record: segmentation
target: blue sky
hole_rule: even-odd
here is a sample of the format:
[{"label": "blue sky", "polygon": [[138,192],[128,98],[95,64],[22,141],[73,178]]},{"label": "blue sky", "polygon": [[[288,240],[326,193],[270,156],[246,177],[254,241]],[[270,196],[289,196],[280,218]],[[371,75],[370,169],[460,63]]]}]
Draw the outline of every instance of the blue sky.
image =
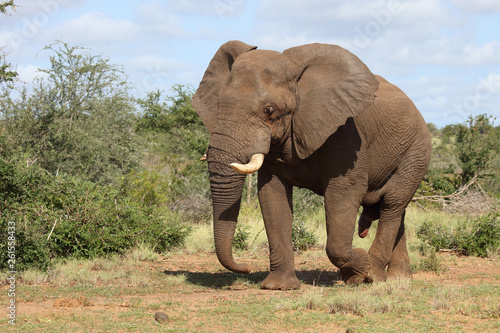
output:
[{"label": "blue sky", "polygon": [[10,11],[10,16],[0,16],[0,44],[7,55],[7,60],[16,66],[22,80],[29,83],[38,75],[37,68],[48,68],[49,53],[42,48],[56,40],[89,48],[93,54],[101,54],[115,64],[123,66],[134,89],[133,94],[140,98],[147,92],[159,89],[168,92],[173,84],[189,84],[196,88],[210,60],[220,45],[229,40],[237,39],[261,48],[282,51],[290,47],[315,42],[337,44],[351,51],[363,60],[373,72],[382,76],[398,86],[414,101],[426,120],[440,126],[452,123],[464,122],[470,114],[486,113],[498,118],[496,124],[500,123],[500,0],[376,0],[372,1],[354,0],[266,0],[182,0],[170,1],[148,0],[137,1],[99,0],[16,0],[16,11]]}]

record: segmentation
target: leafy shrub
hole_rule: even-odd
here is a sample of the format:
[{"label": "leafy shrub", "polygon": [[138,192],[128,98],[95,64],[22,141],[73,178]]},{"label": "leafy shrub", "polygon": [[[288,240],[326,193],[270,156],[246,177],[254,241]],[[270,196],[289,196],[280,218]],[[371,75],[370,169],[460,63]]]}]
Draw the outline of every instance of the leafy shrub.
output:
[{"label": "leafy shrub", "polygon": [[318,207],[322,207],[324,201],[322,197],[307,189],[301,188],[294,188],[293,197],[293,201],[294,205],[293,207],[294,215],[301,218],[305,215],[310,213],[314,208]]},{"label": "leafy shrub", "polygon": [[316,235],[311,231],[306,228],[304,222],[312,210],[323,205],[323,198],[309,190],[300,188],[294,188],[293,200],[294,204],[293,208],[294,214],[294,221],[292,227],[292,241],[294,245],[294,250],[305,250],[317,244],[318,241]]},{"label": "leafy shrub", "polygon": [[[16,253],[15,264],[16,270],[21,271],[34,267],[43,270],[47,270],[50,266],[51,253],[46,241],[46,237],[42,234],[38,234],[33,231],[27,230],[22,229],[16,232]],[[0,223],[2,230],[6,230],[6,224],[4,219]],[[7,268],[7,262],[0,262],[0,268]],[[4,245],[0,245],[0,249],[2,249]],[[6,253],[3,250],[2,253]]]},{"label": "leafy shrub", "polygon": [[[50,59],[52,68],[41,71],[47,74],[43,79],[33,82],[32,89],[22,89],[19,98],[13,99],[6,90],[1,101],[0,118],[0,225],[3,229],[10,222],[16,222],[17,230],[18,268],[33,266],[43,268],[48,266],[52,257],[82,257],[87,258],[122,252],[140,242],[147,244],[159,252],[181,245],[191,229],[183,222],[187,220],[207,221],[210,209],[206,164],[197,161],[208,145],[208,134],[190,103],[193,93],[191,89],[175,86],[176,95],[160,103],[160,94],[153,95],[140,106],[153,112],[140,120],[155,120],[145,127],[149,130],[134,133],[136,120],[134,101],[128,96],[128,86],[120,69],[99,56],[93,56],[83,49],[58,42],[59,48],[47,47],[54,54]],[[149,149],[144,156],[157,156],[161,164],[140,170],[138,148],[142,145]],[[5,248],[4,233],[0,237],[0,251]]]},{"label": "leafy shrub", "polygon": [[458,125],[456,144],[456,148],[459,164],[462,170],[461,174],[462,180],[462,184],[465,184],[482,171],[486,170],[492,159],[499,150],[499,138],[497,138],[493,124],[494,119],[485,114],[474,117],[470,116],[464,125]]},{"label": "leafy shrub", "polygon": [[120,186],[122,194],[127,196],[142,207],[147,208],[154,208],[160,205],[166,205],[169,199],[169,181],[165,174],[149,170],[140,170],[142,171],[133,170],[123,177],[123,181]]},{"label": "leafy shrub", "polygon": [[137,100],[142,112],[137,124],[137,129],[141,132],[151,131],[164,133],[168,134],[169,147],[167,147],[169,152],[187,157],[187,158],[198,159],[204,154],[208,146],[208,133],[191,104],[194,91],[191,87],[185,87],[182,85],[174,85],[172,89],[175,95],[163,98],[161,91],[152,92],[148,94],[146,98]]},{"label": "leafy shrub", "polygon": [[[208,147],[208,133],[202,123],[191,104],[194,92],[192,88],[176,84],[173,88],[174,96],[163,96],[161,91],[149,93],[146,98],[137,100],[142,112],[137,125],[137,131],[146,143],[149,156],[154,156],[155,160],[148,163],[147,168],[140,176],[144,175],[151,179],[155,174],[160,175],[163,184],[168,184],[162,196],[161,204],[181,215],[185,221],[196,223],[205,223],[210,220],[211,214],[210,192],[208,179],[207,164],[199,160]],[[153,185],[153,192],[157,191]]]},{"label": "leafy shrub", "polygon": [[417,232],[417,236],[425,243],[429,245],[436,251],[442,249],[451,249],[462,253],[466,255],[484,257],[488,256],[488,251],[496,251],[500,245],[500,213],[496,212],[477,217],[467,222],[463,222],[459,224],[456,230],[452,231],[444,228],[438,225],[437,226],[427,222],[422,225]]},{"label": "leafy shrub", "polygon": [[244,227],[240,225],[236,225],[235,235],[233,241],[233,248],[237,250],[246,250],[248,247],[248,240],[250,232],[249,233],[250,227],[246,226]]},{"label": "leafy shrub", "polygon": [[306,250],[313,246],[317,244],[317,239],[316,235],[305,227],[304,223],[301,219],[300,221],[295,221],[292,227],[292,241],[294,246],[294,250],[298,250],[301,251]]},{"label": "leafy shrub", "polygon": [[184,245],[186,239],[193,229],[190,226],[183,223],[180,216],[174,213],[172,213],[165,216],[156,217],[156,223],[148,225],[143,236],[139,239],[143,242],[151,245],[155,251],[159,253],[167,251],[180,246]]},{"label": "leafy shrub", "polygon": [[422,183],[418,190],[418,196],[443,196],[441,202],[435,198],[431,200],[420,202],[426,206],[439,206],[447,201],[446,197],[459,190],[463,186],[470,183],[474,178],[476,188],[484,194],[499,198],[500,180],[500,154],[500,126],[493,127],[494,118],[485,114],[474,116],[469,116],[468,120],[462,124],[448,125],[437,132],[435,128],[432,132],[432,155],[428,170]]},{"label": "leafy shrub", "polygon": [[[0,136],[0,230],[0,251],[6,254],[8,222],[16,223],[16,268],[20,270],[30,267],[48,268],[51,258],[70,257],[79,257],[88,258],[115,253],[121,253],[139,243],[148,243],[159,253],[183,244],[191,229],[181,222],[179,215],[158,205],[146,205],[152,201],[137,194],[142,192],[129,186],[130,194],[117,184],[106,186],[73,176],[62,174],[56,177],[49,174],[36,163],[25,163],[25,156],[15,151],[6,137]],[[0,268],[5,268],[7,263],[5,255],[0,264]]]},{"label": "leafy shrub", "polygon": [[438,273],[442,272],[445,268],[436,254],[436,251],[427,244],[424,248],[421,249],[423,256],[420,260],[415,263],[412,262],[412,269],[418,271],[430,271]]}]

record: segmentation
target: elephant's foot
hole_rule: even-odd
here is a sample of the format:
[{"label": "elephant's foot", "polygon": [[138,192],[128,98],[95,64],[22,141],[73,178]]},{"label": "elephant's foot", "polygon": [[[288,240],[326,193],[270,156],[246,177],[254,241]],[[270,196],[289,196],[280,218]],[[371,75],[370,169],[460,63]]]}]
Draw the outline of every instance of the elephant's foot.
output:
[{"label": "elephant's foot", "polygon": [[340,268],[341,278],[347,285],[351,285],[365,283],[372,283],[373,279],[369,273],[369,257],[367,252],[362,249],[356,248],[352,250],[352,260],[350,261],[350,265]]},{"label": "elephant's foot", "polygon": [[387,278],[390,279],[401,278],[405,278],[412,279],[412,271],[410,265],[409,259],[407,260],[398,260],[392,261],[392,258],[391,261],[388,266],[387,273]]},{"label": "elephant's foot", "polygon": [[271,271],[268,276],[261,284],[261,289],[280,290],[294,290],[300,288],[300,283],[294,271],[290,273],[286,273],[275,271]]},{"label": "elephant's foot", "polygon": [[370,255],[370,275],[372,276],[373,280],[373,281],[382,282],[386,281],[387,276],[386,275],[386,265],[382,264],[384,263],[376,257],[371,254]]},{"label": "elephant's foot", "polygon": [[406,246],[406,238],[403,234],[392,254],[388,264],[387,275],[388,278],[412,278],[412,272],[409,258]]}]

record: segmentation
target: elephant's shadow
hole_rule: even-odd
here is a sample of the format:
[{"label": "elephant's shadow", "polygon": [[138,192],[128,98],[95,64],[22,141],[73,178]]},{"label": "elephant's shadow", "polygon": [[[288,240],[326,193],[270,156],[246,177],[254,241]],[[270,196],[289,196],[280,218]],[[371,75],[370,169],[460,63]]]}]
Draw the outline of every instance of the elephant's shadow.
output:
[{"label": "elephant's shadow", "polygon": [[[195,285],[216,289],[223,289],[240,284],[242,285],[255,284],[259,285],[266,277],[268,273],[263,271],[246,274],[240,274],[229,272],[217,272],[213,273],[207,272],[193,272],[182,270],[167,270],[162,273],[169,276],[177,276],[182,275],[186,276],[186,282]],[[337,285],[340,280],[340,276],[339,272],[335,272],[320,270],[300,270],[296,272],[298,278],[302,284],[317,286],[332,286]]]}]

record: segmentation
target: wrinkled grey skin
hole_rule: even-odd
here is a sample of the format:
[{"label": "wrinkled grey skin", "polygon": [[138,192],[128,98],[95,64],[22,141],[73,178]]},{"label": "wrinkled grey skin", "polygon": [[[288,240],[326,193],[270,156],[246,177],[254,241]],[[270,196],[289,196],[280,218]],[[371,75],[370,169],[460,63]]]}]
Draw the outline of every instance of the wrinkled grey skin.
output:
[{"label": "wrinkled grey skin", "polygon": [[[411,276],[404,229],[405,210],[423,177],[430,159],[431,145],[426,123],[410,99],[400,90],[379,76],[374,76],[357,57],[336,45],[312,44],[292,48],[282,52],[260,50],[239,41],[230,41],[221,46],[210,63],[193,99],[193,104],[211,135],[207,157],[213,201],[214,237],[217,256],[223,266],[234,272],[249,273],[249,266],[234,262],[231,250],[245,176],[229,167],[230,163],[246,164],[257,152],[265,155],[264,163],[258,172],[259,197],[270,248],[270,273],[260,286],[265,289],[297,289],[300,285],[295,273],[291,236],[292,228],[292,190],[294,186],[307,188],[324,197],[326,217],[327,240],[326,251],[331,262],[340,269],[343,280],[349,284],[385,280],[387,276],[402,275]],[[351,248],[358,210],[361,205],[364,210],[359,220],[359,236],[365,237],[373,220],[380,219],[375,239],[369,251]]]}]

